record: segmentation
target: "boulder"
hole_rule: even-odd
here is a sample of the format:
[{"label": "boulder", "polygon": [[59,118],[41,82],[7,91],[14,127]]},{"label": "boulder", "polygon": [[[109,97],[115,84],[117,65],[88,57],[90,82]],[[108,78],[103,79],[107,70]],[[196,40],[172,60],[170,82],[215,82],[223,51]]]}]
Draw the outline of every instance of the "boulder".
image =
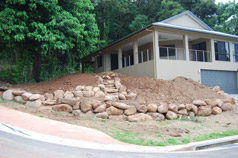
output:
[{"label": "boulder", "polygon": [[195,113],[191,111],[190,111],[188,115],[191,117],[195,117]]},{"label": "boulder", "polygon": [[46,93],[44,94],[45,100],[50,101],[48,100],[53,100],[54,97],[53,94],[49,93]]},{"label": "boulder", "polygon": [[97,113],[105,112],[106,108],[106,104],[104,104],[99,106],[93,111]]},{"label": "boulder", "polygon": [[196,113],[200,116],[210,116],[211,114],[211,106],[209,105],[205,105],[207,106],[199,106],[198,109],[198,113]]},{"label": "boulder", "polygon": [[73,98],[74,96],[74,94],[72,92],[68,91],[67,90],[64,94],[64,98]]},{"label": "boulder", "polygon": [[36,100],[32,102],[31,107],[34,108],[38,108],[36,109],[40,108],[41,104],[42,106],[42,101],[40,100]]},{"label": "boulder", "polygon": [[114,79],[115,83],[116,81],[120,82],[121,81],[119,77],[115,77]]},{"label": "boulder", "polygon": [[126,96],[127,100],[135,100],[137,95],[134,93],[132,92],[127,95]]},{"label": "boulder", "polygon": [[125,110],[129,108],[129,106],[127,104],[119,102],[112,102],[111,105],[117,108]]},{"label": "boulder", "polygon": [[221,90],[217,92],[217,94],[224,95],[224,91]]},{"label": "boulder", "polygon": [[93,97],[94,95],[94,91],[81,91],[83,92],[83,96],[86,97]]},{"label": "boulder", "polygon": [[42,104],[45,106],[51,106],[56,104],[56,101],[54,100],[45,100],[47,101],[42,101]]},{"label": "boulder", "polygon": [[32,93],[31,93],[26,92],[22,94],[23,100],[27,101],[30,96],[32,96]]},{"label": "boulder", "polygon": [[106,95],[104,99],[105,102],[108,101],[118,100],[119,99],[117,95]]},{"label": "boulder", "polygon": [[127,87],[123,85],[119,88],[119,91],[120,93],[126,91],[127,89]]},{"label": "boulder", "polygon": [[180,104],[179,106],[178,104],[178,110],[185,109],[186,109],[186,106],[184,104]]},{"label": "boulder", "polygon": [[85,114],[80,110],[73,110],[72,114],[75,116],[85,116]]},{"label": "boulder", "polygon": [[74,89],[77,91],[83,91],[85,87],[83,86],[78,86]]},{"label": "boulder", "polygon": [[192,107],[192,113],[193,111],[196,116],[198,112],[198,107],[194,105]]},{"label": "boulder", "polygon": [[178,114],[184,115],[188,115],[188,113],[186,109],[182,109],[178,111]]},{"label": "boulder", "polygon": [[64,91],[62,90],[57,90],[55,91],[54,92],[54,100],[56,100],[58,98],[63,98],[64,96]]},{"label": "boulder", "polygon": [[153,120],[158,121],[164,120],[165,119],[164,115],[159,113],[153,112],[148,112],[147,114],[151,116],[153,119]]},{"label": "boulder", "polygon": [[93,91],[93,86],[86,86],[84,89],[84,91]]},{"label": "boulder", "polygon": [[217,100],[205,99],[205,101],[207,105],[211,105],[213,107],[217,106],[219,104],[215,101]]},{"label": "boulder", "polygon": [[224,103],[228,103],[235,104],[235,99],[231,97],[226,97],[223,101]]},{"label": "boulder", "polygon": [[135,114],[137,112],[136,107],[132,106],[133,107],[129,107],[126,111],[125,109],[124,114],[128,116],[131,115]]},{"label": "boulder", "polygon": [[119,82],[121,81],[116,81],[115,80],[114,85],[117,89],[121,89],[119,88],[123,85]]},{"label": "boulder", "polygon": [[220,99],[216,99],[215,101],[217,102],[217,106],[220,107],[223,105],[223,101]]},{"label": "boulder", "polygon": [[9,101],[13,100],[14,96],[12,93],[12,90],[8,90],[4,92],[3,93],[2,98],[5,100],[9,100]]},{"label": "boulder", "polygon": [[86,117],[93,118],[95,117],[95,115],[91,110],[85,113],[85,115]]},{"label": "boulder", "polygon": [[74,96],[77,97],[83,97],[83,92],[81,91],[74,91]]},{"label": "boulder", "polygon": [[94,87],[93,90],[95,93],[101,90],[100,89],[99,87],[98,87]]},{"label": "boulder", "polygon": [[151,116],[143,113],[139,113],[137,114],[133,114],[135,115],[128,116],[128,121],[133,122],[148,121],[152,121],[153,119]]},{"label": "boulder", "polygon": [[168,111],[166,115],[166,118],[170,120],[176,119],[178,116],[177,114],[171,111]]},{"label": "boulder", "polygon": [[72,107],[70,105],[66,104],[58,104],[60,105],[55,105],[51,108],[55,111],[59,111],[66,112],[72,112]]},{"label": "boulder", "polygon": [[147,107],[147,111],[150,112],[156,112],[158,107],[157,104],[148,104]]},{"label": "boulder", "polygon": [[39,100],[42,96],[43,95],[38,94],[35,94],[31,95],[28,99],[31,101]]},{"label": "boulder", "polygon": [[225,111],[230,111],[235,109],[236,105],[234,104],[228,103],[224,103],[221,107],[222,110]]},{"label": "boulder", "polygon": [[103,78],[102,77],[98,77],[98,82],[99,84],[103,83]]},{"label": "boulder", "polygon": [[78,102],[78,99],[76,98],[62,98],[61,101],[61,103],[66,104],[73,106]]},{"label": "boulder", "polygon": [[115,121],[127,121],[127,116],[123,115],[109,115],[109,119]]},{"label": "boulder", "polygon": [[95,95],[96,98],[104,98],[105,96],[104,92],[100,90],[96,92]]},{"label": "boulder", "polygon": [[211,89],[217,92],[220,91],[220,87],[218,86],[216,86]]},{"label": "boulder", "polygon": [[126,100],[126,96],[124,94],[120,93],[119,94],[118,96],[120,100]]},{"label": "boulder", "polygon": [[96,116],[98,118],[107,119],[108,117],[108,113],[106,112],[100,112],[102,113],[97,113]]},{"label": "boulder", "polygon": [[187,111],[191,111],[192,110],[194,105],[192,104],[186,104],[185,106]]},{"label": "boulder", "polygon": [[112,88],[107,88],[106,87],[105,92],[110,93],[117,93],[118,91],[118,89]]},{"label": "boulder", "polygon": [[169,104],[168,109],[168,110],[172,111],[176,113],[178,112],[178,106],[174,104]]},{"label": "boulder", "polygon": [[107,80],[106,82],[109,84],[114,84],[114,80]]},{"label": "boulder", "polygon": [[121,110],[112,106],[108,108],[107,107],[106,112],[110,115],[119,115],[123,114],[123,110]]},{"label": "boulder", "polygon": [[193,103],[194,105],[199,106],[206,106],[207,105],[206,102],[205,102],[201,100],[194,100]]},{"label": "boulder", "polygon": [[218,107],[213,107],[212,110],[212,114],[217,115],[222,113],[222,109]]},{"label": "boulder", "polygon": [[8,87],[0,87],[0,91],[7,91],[8,89]]},{"label": "boulder", "polygon": [[92,110],[92,106],[90,102],[87,100],[83,100],[81,103],[81,111],[85,113],[91,110]]},{"label": "boulder", "polygon": [[102,91],[104,92],[106,87],[105,86],[104,84],[99,84],[98,86],[101,90]]},{"label": "boulder", "polygon": [[147,111],[147,106],[145,105],[136,105],[136,108],[139,113],[146,113]]},{"label": "boulder", "polygon": [[81,108],[80,107],[81,102],[80,101],[76,102],[77,103],[73,106],[73,110],[77,110]]},{"label": "boulder", "polygon": [[16,96],[21,96],[24,92],[25,94],[25,91],[19,90],[14,90],[13,89],[12,94]]},{"label": "boulder", "polygon": [[163,103],[162,101],[158,107],[158,112],[161,113],[167,113],[168,111],[168,104],[164,102]]},{"label": "boulder", "polygon": [[27,102],[24,100],[23,100],[22,96],[16,96],[16,98],[15,96],[13,100],[16,102],[24,104]]}]

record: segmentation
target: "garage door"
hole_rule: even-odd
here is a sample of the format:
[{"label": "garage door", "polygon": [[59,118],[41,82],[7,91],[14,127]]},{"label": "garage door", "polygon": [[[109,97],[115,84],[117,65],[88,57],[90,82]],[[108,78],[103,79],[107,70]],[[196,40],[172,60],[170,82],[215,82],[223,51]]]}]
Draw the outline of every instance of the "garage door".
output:
[{"label": "garage door", "polygon": [[237,86],[237,72],[227,71],[218,71],[206,70],[202,70],[201,73],[201,80],[202,84],[209,87],[213,87],[217,85],[225,92],[231,94],[236,94],[238,93]]}]

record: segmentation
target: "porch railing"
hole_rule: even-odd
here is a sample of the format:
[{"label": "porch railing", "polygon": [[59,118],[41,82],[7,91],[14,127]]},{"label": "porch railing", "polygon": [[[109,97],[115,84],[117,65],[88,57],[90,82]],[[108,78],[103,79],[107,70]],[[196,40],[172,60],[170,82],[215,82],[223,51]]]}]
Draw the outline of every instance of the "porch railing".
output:
[{"label": "porch railing", "polygon": [[211,55],[210,51],[202,50],[189,49],[189,56],[190,60],[189,58],[190,61],[205,62],[210,62],[211,60]]},{"label": "porch railing", "polygon": [[186,58],[185,49],[183,48],[169,47],[159,46],[159,53],[160,59],[176,60],[186,60]]}]

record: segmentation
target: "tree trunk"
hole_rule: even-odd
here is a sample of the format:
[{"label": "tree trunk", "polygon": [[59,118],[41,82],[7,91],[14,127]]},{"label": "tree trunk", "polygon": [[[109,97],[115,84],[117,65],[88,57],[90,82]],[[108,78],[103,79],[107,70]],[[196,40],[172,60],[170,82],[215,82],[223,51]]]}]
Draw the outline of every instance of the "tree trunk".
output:
[{"label": "tree trunk", "polygon": [[35,60],[33,66],[32,73],[32,77],[36,82],[40,82],[40,78],[41,64],[41,51],[37,51],[35,56]]}]

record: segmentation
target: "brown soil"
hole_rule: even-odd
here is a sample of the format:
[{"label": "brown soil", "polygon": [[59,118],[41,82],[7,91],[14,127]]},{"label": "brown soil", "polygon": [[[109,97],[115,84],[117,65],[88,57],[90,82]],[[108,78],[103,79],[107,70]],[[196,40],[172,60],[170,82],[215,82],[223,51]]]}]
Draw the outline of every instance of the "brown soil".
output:
[{"label": "brown soil", "polygon": [[[189,103],[196,99],[203,99],[224,98],[209,88],[204,86],[199,83],[187,78],[182,77],[178,77],[173,80],[166,80],[156,79],[145,77],[141,77],[129,76],[118,74],[121,79],[121,83],[126,86],[132,91],[138,94],[137,100],[133,102],[133,101],[127,102],[130,104],[137,104],[138,102],[141,104],[155,103],[159,103],[163,101],[176,104]],[[69,90],[73,90],[76,86],[80,85],[84,85],[89,86],[87,85],[97,86],[97,81],[94,75],[102,75],[106,73],[99,74],[71,74],[59,77],[51,81],[33,84],[18,85],[11,88],[18,88],[35,93],[43,94],[47,92],[52,94],[56,89]]]}]

